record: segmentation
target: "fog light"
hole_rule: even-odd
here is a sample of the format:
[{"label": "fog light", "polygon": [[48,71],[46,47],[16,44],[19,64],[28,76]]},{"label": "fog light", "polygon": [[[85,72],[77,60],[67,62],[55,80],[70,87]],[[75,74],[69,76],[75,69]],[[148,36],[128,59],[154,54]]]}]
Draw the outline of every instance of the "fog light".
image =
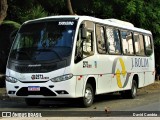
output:
[{"label": "fog light", "polygon": [[16,91],[9,91],[8,94],[15,94]]},{"label": "fog light", "polygon": [[55,91],[59,94],[68,94],[68,92],[64,90]]}]

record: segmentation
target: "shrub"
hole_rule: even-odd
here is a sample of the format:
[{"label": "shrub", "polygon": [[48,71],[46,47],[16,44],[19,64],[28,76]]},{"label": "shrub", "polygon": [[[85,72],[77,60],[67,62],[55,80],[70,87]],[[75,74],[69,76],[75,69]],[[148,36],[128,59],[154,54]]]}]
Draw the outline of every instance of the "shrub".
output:
[{"label": "shrub", "polygon": [[0,73],[5,73],[5,70],[8,56],[11,45],[13,41],[14,36],[12,36],[16,34],[13,34],[11,37],[11,33],[14,31],[18,30],[20,26],[20,24],[13,21],[3,21],[1,25],[0,26]]}]

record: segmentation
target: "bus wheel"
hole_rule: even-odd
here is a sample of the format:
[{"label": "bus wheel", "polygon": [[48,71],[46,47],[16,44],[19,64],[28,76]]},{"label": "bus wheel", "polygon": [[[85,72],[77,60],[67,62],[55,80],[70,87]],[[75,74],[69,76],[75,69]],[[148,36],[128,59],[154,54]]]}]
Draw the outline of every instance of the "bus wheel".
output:
[{"label": "bus wheel", "polygon": [[83,106],[86,107],[90,107],[93,103],[94,97],[94,93],[93,89],[91,85],[87,83],[86,86],[84,96],[82,99]]},{"label": "bus wheel", "polygon": [[36,106],[40,103],[40,99],[38,98],[25,98],[25,101],[28,106]]},{"label": "bus wheel", "polygon": [[123,98],[130,98],[134,99],[137,95],[137,83],[134,79],[132,82],[132,86],[130,90],[128,90],[120,92]]},{"label": "bus wheel", "polygon": [[130,98],[134,99],[137,95],[137,83],[134,79],[132,82],[132,86],[130,90],[126,91],[129,98]]}]

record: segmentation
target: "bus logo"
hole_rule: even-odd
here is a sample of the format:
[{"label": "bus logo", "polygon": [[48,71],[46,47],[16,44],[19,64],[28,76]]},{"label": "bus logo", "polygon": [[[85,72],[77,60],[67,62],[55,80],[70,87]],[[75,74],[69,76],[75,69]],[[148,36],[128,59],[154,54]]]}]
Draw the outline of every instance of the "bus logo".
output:
[{"label": "bus logo", "polygon": [[49,77],[44,77],[43,74],[34,74],[36,75],[32,75],[31,78],[32,80],[39,79],[49,79]]},{"label": "bus logo", "polygon": [[[113,63],[112,70],[112,74],[115,74],[116,76],[117,84],[119,88],[125,88],[129,80],[130,73],[127,73],[126,69],[125,64],[122,58],[116,58]],[[117,69],[117,65],[118,61],[120,63],[121,71],[118,67]],[[122,80],[121,77],[122,75],[124,79],[125,78],[124,84],[122,84]],[[125,77],[126,75],[126,79]]]}]

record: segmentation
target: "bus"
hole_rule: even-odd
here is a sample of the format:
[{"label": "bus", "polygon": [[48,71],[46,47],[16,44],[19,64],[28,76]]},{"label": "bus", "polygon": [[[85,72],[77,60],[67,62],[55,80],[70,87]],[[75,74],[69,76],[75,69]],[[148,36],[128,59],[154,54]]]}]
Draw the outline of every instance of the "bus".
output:
[{"label": "bus", "polygon": [[24,98],[26,104],[30,106],[39,104],[41,99],[50,98],[60,98],[64,99],[71,98],[75,98],[79,99],[84,107],[90,107],[93,103],[95,95],[117,92],[121,93],[124,96],[130,98],[135,98],[137,94],[137,89],[148,85],[155,82],[155,67],[154,50],[152,34],[150,31],[141,28],[137,28],[131,23],[115,19],[101,19],[89,16],[65,15],[60,16],[51,16],[28,21],[23,23],[16,36],[10,51],[6,68],[6,86],[8,97],[19,97]]}]

